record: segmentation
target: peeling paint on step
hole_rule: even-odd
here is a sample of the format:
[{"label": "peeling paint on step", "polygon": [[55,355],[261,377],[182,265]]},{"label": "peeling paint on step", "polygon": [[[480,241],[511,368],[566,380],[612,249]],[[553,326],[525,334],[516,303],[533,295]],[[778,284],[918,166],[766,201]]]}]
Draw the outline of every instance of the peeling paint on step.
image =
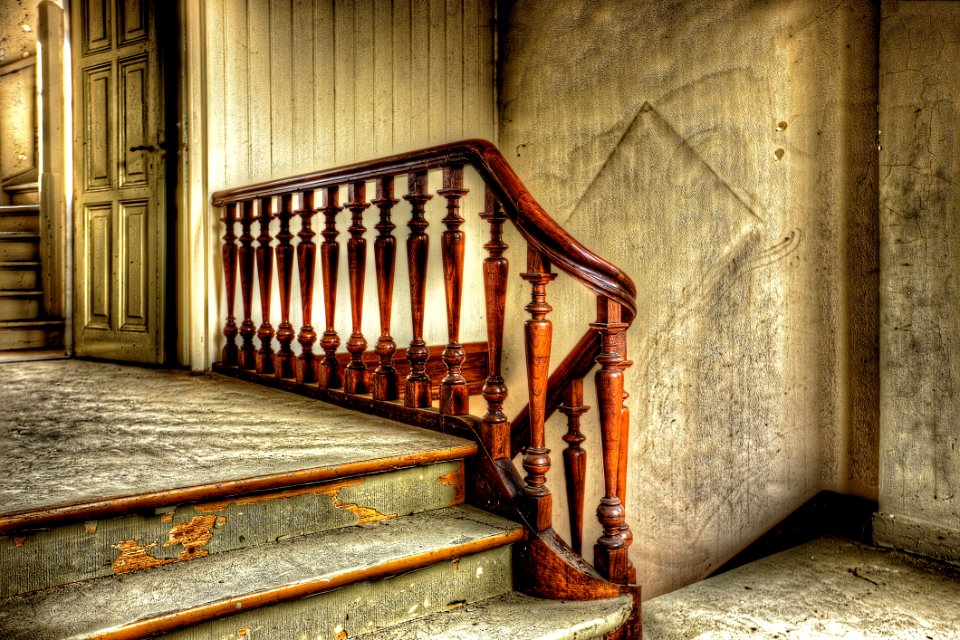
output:
[{"label": "peeling paint on step", "polygon": [[168,564],[176,561],[176,559],[158,559],[147,552],[157,546],[156,542],[146,545],[141,545],[135,540],[128,540],[117,543],[114,547],[120,550],[120,554],[112,564],[114,575]]},{"label": "peeling paint on step", "polygon": [[206,546],[213,537],[212,530],[219,518],[215,515],[193,517],[190,521],[172,527],[162,547],[183,546],[183,551],[175,558],[160,558],[150,555],[149,551],[157,546],[157,541],[147,545],[140,545],[137,540],[128,540],[117,543],[114,548],[120,550],[120,554],[112,564],[114,575],[142,569],[146,569],[171,563],[205,556],[209,553],[201,547]]},{"label": "peeling paint on step", "polygon": [[465,499],[465,488],[463,464],[461,463],[456,469],[446,474],[439,476],[438,481],[453,488],[455,492],[455,496],[456,504],[462,504]]},{"label": "peeling paint on step", "polygon": [[374,509],[340,501],[336,495],[332,495],[331,497],[335,506],[339,509],[347,510],[353,512],[357,517],[359,525],[364,525],[398,517],[396,513],[388,514],[383,514]]}]

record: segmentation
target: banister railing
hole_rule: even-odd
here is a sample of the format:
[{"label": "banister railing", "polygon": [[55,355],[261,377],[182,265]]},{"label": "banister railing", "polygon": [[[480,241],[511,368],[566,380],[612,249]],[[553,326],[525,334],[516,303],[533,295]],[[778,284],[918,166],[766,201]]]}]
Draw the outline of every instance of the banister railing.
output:
[{"label": "banister railing", "polygon": [[[534,534],[552,528],[552,493],[545,477],[552,464],[546,446],[545,421],[557,409],[568,417],[563,456],[573,549],[581,554],[586,450],[580,423],[585,412],[582,381],[597,364],[596,383],[604,489],[596,512],[603,532],[594,548],[594,565],[608,580],[627,585],[636,579],[627,553],[632,537],[624,512],[629,416],[624,405],[624,372],[627,367],[625,332],[636,313],[635,288],[629,276],[576,241],[541,208],[494,145],[483,140],[468,140],[322,171],[216,192],[212,204],[223,210],[223,263],[226,298],[225,343],[217,370],[286,381],[287,386],[324,391],[322,397],[393,416],[427,423],[450,416],[470,419],[468,396],[479,389],[486,405],[484,415],[473,420],[477,437],[491,461],[508,461],[522,446],[522,467],[526,473],[516,499],[521,513]],[[486,187],[483,217],[490,227],[483,272],[487,341],[482,350],[459,342],[466,238],[461,210],[466,165],[473,168]],[[532,288],[524,326],[528,403],[511,424],[503,409],[508,392],[502,371],[509,265],[503,227],[510,221],[526,242],[526,268],[520,275]],[[552,334],[547,288],[557,276],[554,267],[590,289],[597,295],[597,317],[577,344],[550,376]],[[440,239],[448,340],[442,347],[440,372],[423,335],[429,239],[426,206],[431,197],[427,173],[442,170],[442,187],[435,192],[447,202]],[[406,246],[412,339],[406,349],[400,349],[390,334],[397,250],[395,213],[399,204],[394,179],[406,176],[405,200],[410,208]],[[373,205],[380,214],[373,246],[380,334],[374,344],[375,368],[362,329],[367,242],[362,213]],[[343,341],[335,325],[340,248],[339,235],[348,234],[346,245],[351,325],[343,354],[338,352]],[[324,331],[312,327],[318,247],[324,311]],[[302,324],[298,331],[289,320],[295,261],[298,275]],[[281,318],[275,330],[271,323],[274,265]],[[253,318],[254,271],[261,305],[260,318]],[[237,325],[236,296],[238,272],[242,317]],[[345,208],[349,213],[349,227],[337,222]],[[367,187],[372,181],[377,196],[368,200]],[[346,188],[346,202],[340,203],[341,187]]]}]

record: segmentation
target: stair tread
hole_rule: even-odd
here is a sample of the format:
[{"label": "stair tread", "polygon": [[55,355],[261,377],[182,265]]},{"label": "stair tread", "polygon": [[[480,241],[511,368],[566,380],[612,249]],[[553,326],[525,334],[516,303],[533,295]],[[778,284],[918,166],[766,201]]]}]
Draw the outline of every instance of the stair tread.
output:
[{"label": "stair tread", "polygon": [[16,320],[0,321],[0,329],[18,329],[40,327],[63,327],[66,323],[61,319],[34,319],[32,320]]},{"label": "stair tread", "polygon": [[0,231],[0,240],[15,241],[23,241],[38,240],[40,236],[38,232],[14,231]]},{"label": "stair tread", "polygon": [[386,576],[515,542],[523,536],[522,526],[471,507],[453,507],[380,522],[373,526],[351,527],[252,548],[75,584],[6,600],[0,607],[0,635],[8,640],[23,639],[85,638],[103,631],[183,615],[192,620],[209,619],[266,604],[312,595],[364,580]]},{"label": "stair tread", "polygon": [[0,216],[7,215],[21,215],[31,213],[39,213],[40,205],[38,204],[24,204],[22,205],[0,205]]},{"label": "stair tread", "polygon": [[0,289],[0,297],[39,297],[43,295],[42,290],[26,290],[10,289],[4,290]]},{"label": "stair tread", "polygon": [[632,598],[628,596],[592,601],[569,601],[545,600],[513,592],[501,596],[466,605],[453,610],[434,614],[389,628],[357,636],[357,640],[487,640],[495,637],[499,640],[583,640],[598,638],[622,625],[631,614]]},{"label": "stair tread", "polygon": [[8,419],[0,421],[0,455],[7,463],[0,466],[0,531],[49,524],[67,519],[97,518],[125,512],[303,484],[470,456],[476,452],[476,444],[461,438],[395,422],[214,374],[192,375],[184,371],[72,360],[21,364],[5,372],[0,398]]}]

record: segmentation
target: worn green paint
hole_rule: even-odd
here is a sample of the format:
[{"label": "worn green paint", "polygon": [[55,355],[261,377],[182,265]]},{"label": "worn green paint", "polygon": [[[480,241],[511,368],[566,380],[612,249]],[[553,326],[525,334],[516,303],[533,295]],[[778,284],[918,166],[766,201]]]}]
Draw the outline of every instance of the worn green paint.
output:
[{"label": "worn green paint", "polygon": [[209,541],[185,557],[214,554],[357,524],[360,518],[349,506],[354,505],[384,517],[395,517],[454,505],[458,501],[456,486],[447,483],[461,471],[462,462],[452,461],[317,485],[315,492],[250,502],[248,496],[236,501],[225,500],[206,505],[186,505],[146,514],[134,514],[106,520],[70,524],[26,535],[0,536],[0,598],[72,582],[110,575],[118,569],[114,565],[120,553],[117,544],[132,541],[143,547],[156,543],[146,554],[160,560],[176,559],[187,550],[182,544],[169,544],[171,531],[199,516],[216,516]]},{"label": "worn green paint", "polygon": [[299,640],[303,638],[331,640],[367,633],[433,613],[499,595],[511,590],[511,551],[508,546],[462,558],[457,561],[440,563],[394,577],[359,583],[314,597],[259,609],[203,624],[163,636],[169,640],[202,640],[236,638],[247,640]]}]

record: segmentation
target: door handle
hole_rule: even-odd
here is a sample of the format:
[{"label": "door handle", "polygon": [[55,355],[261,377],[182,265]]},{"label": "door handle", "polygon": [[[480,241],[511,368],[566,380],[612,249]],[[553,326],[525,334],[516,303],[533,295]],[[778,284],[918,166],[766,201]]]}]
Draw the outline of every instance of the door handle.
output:
[{"label": "door handle", "polygon": [[129,152],[142,151],[156,151],[157,149],[154,145],[139,145],[137,146],[133,146],[129,148]]}]

